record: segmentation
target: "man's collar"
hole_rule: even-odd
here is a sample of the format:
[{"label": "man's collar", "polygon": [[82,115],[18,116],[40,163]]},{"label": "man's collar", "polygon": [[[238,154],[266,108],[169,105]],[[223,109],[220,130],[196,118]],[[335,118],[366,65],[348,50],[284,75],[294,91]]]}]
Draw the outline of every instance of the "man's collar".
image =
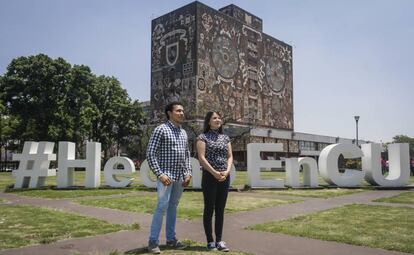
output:
[{"label": "man's collar", "polygon": [[178,129],[182,128],[181,127],[181,125],[177,126],[176,126],[169,120],[167,120],[167,125],[168,125],[173,128]]}]

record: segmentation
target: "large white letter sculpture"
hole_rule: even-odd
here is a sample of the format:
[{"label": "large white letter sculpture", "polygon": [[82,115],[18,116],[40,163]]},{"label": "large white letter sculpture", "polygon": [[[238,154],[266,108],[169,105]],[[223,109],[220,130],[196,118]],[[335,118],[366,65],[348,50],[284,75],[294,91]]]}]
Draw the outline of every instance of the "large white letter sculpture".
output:
[{"label": "large white letter sculpture", "polygon": [[150,167],[149,167],[147,159],[146,159],[141,163],[140,168],[140,176],[141,180],[146,187],[152,188],[156,188],[156,180],[152,180],[150,177]]},{"label": "large white letter sculpture", "polygon": [[[364,177],[369,184],[388,187],[400,187],[408,184],[410,175],[409,164],[409,144],[389,144],[389,173],[386,177],[382,174],[380,162],[381,153],[379,144],[363,144],[361,149],[353,144],[332,144],[323,149],[319,157],[319,171],[322,177],[330,184],[342,187],[352,187],[360,185]],[[50,161],[56,160],[56,156],[53,152],[54,142],[25,142],[22,153],[13,155],[13,160],[20,162],[18,170],[13,170],[13,175],[16,179],[14,188],[38,188],[44,186],[46,177],[56,175],[56,169],[49,169]],[[88,142],[86,146],[86,159],[75,159],[75,144],[70,142],[59,142],[57,188],[65,188],[74,185],[74,167],[86,168],[85,187],[95,188],[100,186],[101,143]],[[252,188],[261,187],[284,188],[285,183],[283,179],[261,180],[260,171],[264,168],[281,167],[281,160],[263,160],[259,157],[261,152],[283,152],[283,144],[261,143],[249,143],[247,147],[247,169],[248,183]],[[293,187],[309,186],[318,187],[317,174],[317,165],[315,160],[311,158],[287,158],[286,163],[286,185]],[[106,163],[104,170],[105,182],[111,187],[124,187],[130,184],[132,179],[118,180],[115,175],[135,172],[134,164],[129,158],[121,157],[113,157]],[[338,167],[338,159],[341,154],[346,158],[362,158],[362,171],[347,168],[344,173],[340,173]],[[156,187],[156,178],[150,179],[150,169],[146,159],[141,165],[140,174],[142,183],[148,187]],[[194,158],[190,158],[191,165],[193,172],[192,187],[200,189],[202,176],[199,161]],[[235,168],[232,164],[230,184],[237,178]],[[299,167],[303,166],[304,180],[303,184],[300,183]],[[116,165],[123,165],[124,170],[117,170]]]},{"label": "large white letter sculpture", "polygon": [[350,158],[359,158],[363,156],[361,149],[355,145],[351,144],[333,144],[327,146],[321,151],[319,159],[319,171],[322,176],[327,183],[341,187],[350,187],[359,186],[364,177],[364,172],[358,170],[350,169],[345,169],[345,171],[342,175],[339,171],[338,166],[338,159],[341,154],[347,159]]},{"label": "large white letter sculpture", "polygon": [[[191,157],[190,160],[192,171],[192,187],[195,188],[201,188],[202,171],[200,165],[199,161],[195,158]],[[149,166],[147,160],[144,160],[141,165],[140,170],[140,174],[141,180],[146,187],[155,188],[156,186],[156,180],[152,180],[150,177],[150,171],[151,171]],[[236,177],[236,170],[234,164],[233,164],[231,169],[230,178],[230,185],[232,184]]]},{"label": "large white letter sculpture", "polygon": [[272,144],[272,143],[251,143],[247,145],[247,169],[248,183],[250,187],[267,187],[284,188],[284,182],[282,179],[268,180],[260,180],[260,170],[263,168],[281,167],[281,160],[263,160],[259,157],[261,152],[279,152],[283,151],[283,144],[279,143]]},{"label": "large white letter sculpture", "polygon": [[[318,172],[317,163],[315,159],[308,157],[303,157],[299,158],[288,158],[285,160],[286,176],[286,185],[292,187],[301,187],[305,186],[314,187],[318,187]],[[300,182],[300,175],[299,177],[300,166],[304,167],[303,168],[304,181],[302,185]]]},{"label": "large white letter sculpture", "polygon": [[54,143],[50,142],[25,142],[23,149],[22,154],[13,154],[13,160],[20,161],[18,170],[13,170],[12,174],[16,179],[15,183],[14,188],[39,188],[45,185],[45,180],[47,176],[56,176],[56,169],[49,169],[50,161],[56,160],[56,154],[53,154]]},{"label": "large white letter sculpture", "polygon": [[373,185],[377,185],[387,187],[398,187],[407,185],[409,181],[410,176],[409,165],[409,145],[405,143],[406,144],[391,144],[388,146],[389,162],[389,172],[388,176],[384,177],[381,167],[380,163],[381,157],[381,145],[372,143],[370,144],[365,144],[361,145],[364,156],[362,159],[362,167],[365,172],[365,177],[366,181]]},{"label": "large white letter sculpture", "polygon": [[69,142],[59,142],[58,163],[57,184],[58,188],[63,188],[75,185],[74,184],[74,175],[73,177],[75,167],[81,168],[85,168],[86,172],[85,181],[85,187],[95,188],[100,186],[100,176],[101,154],[101,144],[94,142],[87,142],[86,159],[75,159],[75,143]]},{"label": "large white letter sculpture", "polygon": [[[104,169],[104,173],[105,183],[110,186],[113,187],[125,187],[131,184],[134,178],[124,178],[124,180],[120,180],[115,176],[124,174],[133,173],[135,172],[135,168],[134,164],[132,160],[126,157],[113,157],[109,159],[105,165]],[[120,165],[122,165],[124,169],[120,169],[116,168]]]}]

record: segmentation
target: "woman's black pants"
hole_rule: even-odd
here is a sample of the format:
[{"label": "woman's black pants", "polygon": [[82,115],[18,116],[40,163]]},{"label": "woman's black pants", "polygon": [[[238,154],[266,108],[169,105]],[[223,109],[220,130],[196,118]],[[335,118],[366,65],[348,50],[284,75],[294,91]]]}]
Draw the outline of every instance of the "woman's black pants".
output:
[{"label": "woman's black pants", "polygon": [[226,204],[228,193],[230,181],[230,176],[228,176],[224,182],[218,182],[213,175],[212,175],[207,171],[203,169],[202,182],[202,187],[204,200],[204,204],[203,223],[206,236],[208,242],[214,242],[212,231],[212,217],[215,212],[215,228],[216,242],[220,242],[222,237],[223,224],[224,220],[224,212]]}]

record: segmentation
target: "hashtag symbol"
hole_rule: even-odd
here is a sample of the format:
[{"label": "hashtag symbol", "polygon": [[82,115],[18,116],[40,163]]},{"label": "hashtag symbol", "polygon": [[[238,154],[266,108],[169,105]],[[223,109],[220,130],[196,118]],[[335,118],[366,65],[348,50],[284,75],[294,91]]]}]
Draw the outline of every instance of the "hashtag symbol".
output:
[{"label": "hashtag symbol", "polygon": [[17,170],[13,170],[13,173],[12,173],[16,180],[14,188],[38,188],[44,186],[45,182],[47,176],[56,176],[56,169],[49,169],[50,161],[56,160],[56,154],[53,154],[54,142],[25,142],[22,153],[13,155],[13,160],[19,161],[19,166]]}]

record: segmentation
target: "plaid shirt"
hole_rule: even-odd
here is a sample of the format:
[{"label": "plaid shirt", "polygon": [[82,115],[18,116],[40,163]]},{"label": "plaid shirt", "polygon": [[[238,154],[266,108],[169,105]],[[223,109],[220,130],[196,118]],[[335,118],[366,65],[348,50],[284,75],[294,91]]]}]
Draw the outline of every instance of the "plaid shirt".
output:
[{"label": "plaid shirt", "polygon": [[175,127],[169,120],[167,122],[156,127],[152,134],[151,138],[150,138],[147,150],[147,158],[149,166],[156,176],[159,177],[164,173],[174,181],[184,180],[184,177],[191,176],[190,153],[188,147],[188,139],[186,131],[180,127]]}]

